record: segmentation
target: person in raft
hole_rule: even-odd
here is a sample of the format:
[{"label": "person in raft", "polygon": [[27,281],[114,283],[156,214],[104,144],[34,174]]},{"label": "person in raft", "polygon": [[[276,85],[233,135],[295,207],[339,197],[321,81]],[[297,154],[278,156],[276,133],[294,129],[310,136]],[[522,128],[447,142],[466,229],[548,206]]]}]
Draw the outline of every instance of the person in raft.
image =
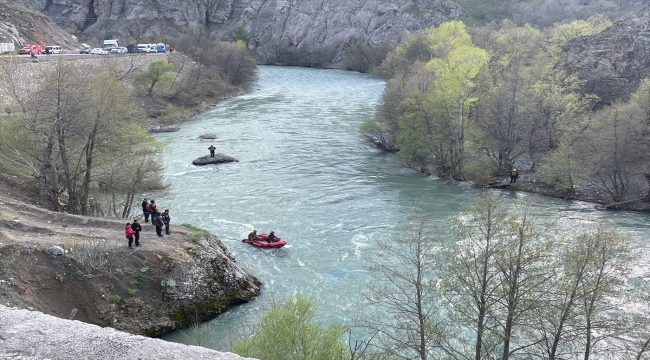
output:
[{"label": "person in raft", "polygon": [[253,230],[253,231],[249,233],[248,238],[248,240],[252,241],[256,241],[260,239],[259,238],[257,234],[257,230]]},{"label": "person in raft", "polygon": [[211,146],[207,149],[210,151],[210,157],[214,157],[216,148],[215,149],[214,145],[209,145]]},{"label": "person in raft", "polygon": [[516,183],[516,181],[519,175],[518,174],[517,170],[513,168],[510,175],[510,182],[512,183]]},{"label": "person in raft", "polygon": [[[134,231],[133,231],[131,227],[131,223],[126,223],[125,228],[125,234],[128,241],[128,247],[131,247],[133,240]],[[136,246],[138,246],[138,245],[136,242]]]},{"label": "person in raft", "polygon": [[276,241],[275,238],[276,240],[276,236],[274,232],[275,231],[271,231],[269,235],[268,236],[268,240],[267,238],[268,243],[272,243]]}]

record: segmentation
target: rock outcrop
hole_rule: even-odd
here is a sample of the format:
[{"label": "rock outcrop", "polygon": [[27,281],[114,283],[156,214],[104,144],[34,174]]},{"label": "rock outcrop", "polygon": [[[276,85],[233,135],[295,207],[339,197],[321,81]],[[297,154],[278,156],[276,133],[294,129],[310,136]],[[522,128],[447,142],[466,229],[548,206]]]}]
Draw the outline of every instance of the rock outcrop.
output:
[{"label": "rock outcrop", "polygon": [[[91,217],[52,212],[0,196],[0,303],[35,309],[58,317],[77,320],[140,335],[159,336],[185,326],[214,318],[229,308],[253,299],[260,294],[260,282],[252,275],[238,266],[233,256],[217,238],[200,229],[171,225],[171,235],[157,238],[151,225],[143,223],[140,238],[141,247],[128,248],[123,229],[126,220],[98,217]],[[58,246],[57,255],[47,250]]]},{"label": "rock outcrop", "polygon": [[0,358],[9,359],[168,359],[253,360],[230,353],[224,353],[200,347],[173,343],[157,339],[147,338],[76,321],[61,319],[38,312],[5,307],[0,304]]},{"label": "rock outcrop", "polygon": [[201,165],[216,164],[230,162],[238,162],[239,160],[235,158],[221,153],[217,153],[212,157],[208,155],[195,159],[192,163],[194,165]]},{"label": "rock outcrop", "polygon": [[583,93],[589,93],[598,95],[603,103],[611,103],[619,99],[628,100],[631,93],[636,91],[641,79],[650,77],[650,15],[643,13],[636,19],[625,19],[615,22],[611,27],[593,35],[574,39],[568,42],[564,47],[557,67],[565,70],[569,73],[576,73],[585,83],[582,89]]},{"label": "rock outcrop", "polygon": [[260,63],[277,63],[282,51],[297,51],[303,53],[318,53],[320,57],[326,56],[334,62],[342,62],[350,47],[358,43],[372,47],[396,45],[408,35],[450,19],[456,19],[465,14],[464,9],[453,0],[300,0],[236,0],[232,1],[164,0],[126,0],[118,3],[108,0],[62,0],[54,2],[43,0],[14,0],[45,13],[65,29],[69,29],[83,40],[113,38],[131,42],[153,36],[160,38],[207,31],[218,38],[229,40],[245,38]]},{"label": "rock outcrop", "polygon": [[76,38],[68,33],[54,22],[49,17],[16,3],[0,2],[0,43],[5,43],[9,42],[14,43],[17,52],[21,47],[27,43],[39,43],[44,46],[51,45],[59,45],[66,51],[78,50],[80,46]]}]

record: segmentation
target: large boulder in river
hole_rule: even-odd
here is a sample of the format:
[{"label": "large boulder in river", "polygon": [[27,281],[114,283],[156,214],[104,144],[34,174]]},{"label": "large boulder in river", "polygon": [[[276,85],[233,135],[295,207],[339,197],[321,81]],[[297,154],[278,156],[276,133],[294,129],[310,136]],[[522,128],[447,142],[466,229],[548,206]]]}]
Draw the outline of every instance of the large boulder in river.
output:
[{"label": "large boulder in river", "polygon": [[208,155],[195,159],[192,163],[194,165],[201,165],[216,164],[230,162],[238,162],[239,160],[235,158],[221,153],[217,153],[212,157]]}]

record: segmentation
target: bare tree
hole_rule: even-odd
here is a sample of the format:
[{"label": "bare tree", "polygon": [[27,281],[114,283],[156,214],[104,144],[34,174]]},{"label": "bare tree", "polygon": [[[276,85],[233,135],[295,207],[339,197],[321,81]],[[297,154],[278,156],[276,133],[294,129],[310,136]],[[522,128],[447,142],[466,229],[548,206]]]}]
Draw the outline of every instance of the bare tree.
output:
[{"label": "bare tree", "polygon": [[385,354],[404,359],[427,359],[432,350],[438,348],[442,333],[441,322],[444,317],[438,303],[435,281],[435,274],[438,264],[436,255],[441,239],[434,233],[429,219],[419,210],[413,210],[409,215],[410,226],[405,235],[396,238],[391,242],[377,242],[377,253],[373,255],[371,270],[376,272],[378,276],[373,282],[368,284],[365,297],[369,303],[375,305],[383,314],[357,319],[358,326],[378,333],[371,345],[378,348]]}]

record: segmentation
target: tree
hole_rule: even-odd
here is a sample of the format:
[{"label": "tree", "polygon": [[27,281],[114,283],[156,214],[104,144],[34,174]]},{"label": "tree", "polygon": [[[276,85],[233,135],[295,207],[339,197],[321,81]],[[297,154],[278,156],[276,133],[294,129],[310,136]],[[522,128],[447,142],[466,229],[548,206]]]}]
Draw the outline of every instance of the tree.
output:
[{"label": "tree", "polygon": [[[459,358],[479,360],[497,358],[504,360],[524,354],[537,340],[529,335],[528,328],[540,306],[540,298],[548,289],[552,274],[549,270],[550,259],[547,255],[553,244],[549,226],[538,224],[533,208],[527,203],[515,203],[513,208],[490,192],[486,192],[475,203],[467,215],[454,218],[454,237],[456,241],[446,254],[441,277],[447,304],[451,308],[450,323],[462,327],[458,332],[456,341],[449,341],[448,352]],[[474,336],[473,340],[469,339],[468,333]]]},{"label": "tree", "polygon": [[164,60],[157,60],[150,63],[147,70],[142,72],[136,76],[133,82],[134,87],[139,91],[143,91],[146,92],[147,96],[151,96],[154,88],[157,84],[160,87],[167,88],[172,84],[176,76],[171,70],[173,69],[174,65]]},{"label": "tree", "polygon": [[376,306],[380,314],[373,316],[362,317],[357,320],[358,325],[379,334],[371,345],[380,349],[382,354],[389,354],[397,358],[426,360],[434,349],[438,348],[442,337],[444,315],[438,304],[438,292],[435,285],[436,270],[439,265],[437,254],[441,245],[440,237],[434,234],[430,219],[416,208],[409,215],[410,226],[403,236],[396,237],[392,242],[377,242],[377,252],[372,254],[370,270],[377,273],[378,278],[367,285],[365,297],[369,304]]},{"label": "tree", "polygon": [[346,358],[347,349],[342,340],[345,330],[343,326],[333,325],[326,327],[316,324],[313,320],[315,313],[312,300],[299,295],[294,299],[284,299],[283,303],[271,309],[257,321],[253,328],[254,332],[251,338],[239,338],[232,343],[232,351],[244,357],[252,357],[263,360],[283,360],[287,359],[304,360],[334,360]]}]

